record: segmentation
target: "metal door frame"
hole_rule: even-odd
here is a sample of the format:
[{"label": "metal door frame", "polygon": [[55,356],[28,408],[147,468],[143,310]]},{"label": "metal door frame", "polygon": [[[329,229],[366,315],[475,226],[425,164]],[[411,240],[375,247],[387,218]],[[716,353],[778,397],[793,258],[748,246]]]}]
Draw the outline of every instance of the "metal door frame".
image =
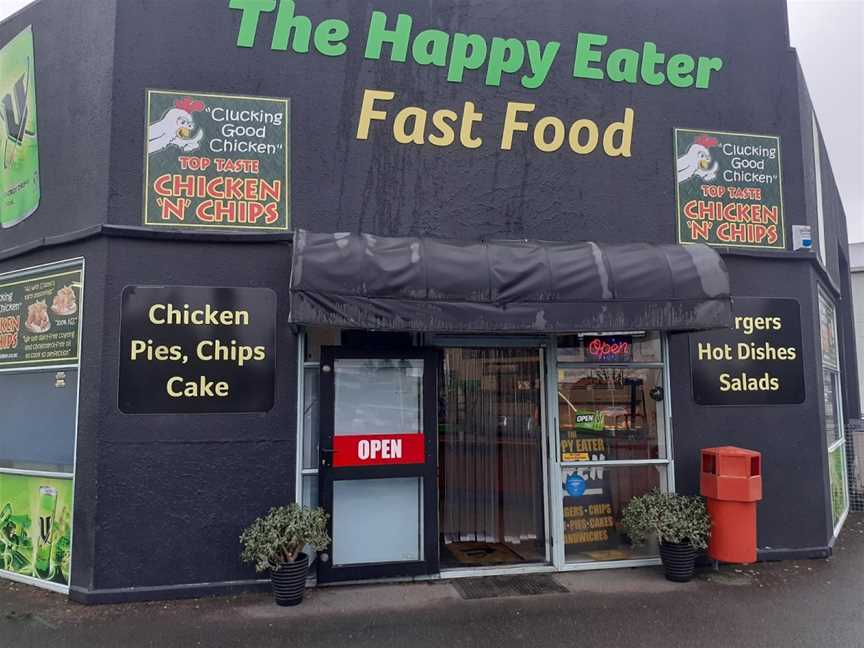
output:
[{"label": "metal door frame", "polygon": [[548,392],[549,386],[547,377],[550,366],[554,367],[554,363],[549,362],[550,337],[544,336],[450,336],[446,335],[434,336],[428,335],[426,339],[427,344],[443,350],[447,348],[474,348],[478,349],[499,348],[527,348],[539,352],[540,409],[541,435],[541,466],[545,543],[545,562],[479,567],[458,567],[445,569],[442,573],[447,578],[458,578],[485,575],[548,572],[553,571],[554,547],[554,530],[552,524],[552,512],[553,500],[550,496],[549,470],[550,424],[550,411],[548,407]]},{"label": "metal door frame", "polygon": [[[660,490],[666,492],[675,492],[675,461],[673,447],[673,424],[671,404],[671,385],[668,336],[665,332],[660,332],[661,358],[660,362],[635,362],[618,365],[612,363],[603,366],[619,366],[623,368],[647,368],[660,369],[664,395],[661,411],[663,416],[664,432],[662,439],[658,434],[658,442],[666,445],[666,457],[657,459],[574,462],[562,462],[560,456],[560,432],[558,424],[558,366],[590,367],[595,365],[588,363],[557,362],[557,338],[551,337],[549,345],[550,360],[548,374],[550,441],[549,452],[550,484],[560,478],[561,472],[568,466],[603,466],[612,468],[634,466],[656,466],[662,468],[664,476],[660,480]],[[563,507],[563,493],[560,487],[554,490],[551,504],[556,512],[553,518],[553,531],[556,542],[553,554],[555,571],[586,571],[660,565],[660,556],[617,560],[574,562],[567,562],[565,553]]]},{"label": "metal door frame", "polygon": [[[438,538],[437,440],[437,380],[439,353],[433,349],[416,347],[386,349],[381,347],[364,349],[340,347],[323,347],[321,351],[319,455],[319,502],[330,515],[328,522],[328,533],[333,536],[333,482],[342,480],[423,477],[421,529],[423,553],[423,560],[357,564],[333,567],[331,559],[324,560],[325,553],[332,557],[332,550],[320,553],[318,562],[318,582],[323,583],[430,575],[439,573]],[[425,464],[351,467],[332,467],[332,453],[325,450],[332,448],[335,423],[335,373],[333,369],[336,359],[408,359],[423,360],[423,424],[425,455]]]}]

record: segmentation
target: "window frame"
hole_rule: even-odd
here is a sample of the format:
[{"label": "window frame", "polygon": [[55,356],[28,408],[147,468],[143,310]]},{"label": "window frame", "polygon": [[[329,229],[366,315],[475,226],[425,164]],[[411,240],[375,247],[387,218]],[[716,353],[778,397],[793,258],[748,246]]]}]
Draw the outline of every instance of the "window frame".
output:
[{"label": "window frame", "polygon": [[20,368],[13,367],[0,369],[0,373],[7,375],[30,373],[47,373],[75,370],[75,402],[73,427],[72,460],[70,472],[63,471],[5,467],[0,467],[0,473],[5,474],[43,477],[73,480],[76,472],[80,401],[81,363],[83,339],[83,325],[85,298],[84,286],[86,286],[86,262],[84,257],[75,257],[29,267],[0,274],[1,281],[37,275],[50,271],[80,268],[82,286],[79,303],[79,311],[82,321],[80,325],[77,343],[77,362],[71,363],[50,364],[44,366]]},{"label": "window frame", "polygon": [[[624,468],[628,467],[655,466],[658,472],[660,491],[665,492],[675,492],[674,457],[672,440],[673,426],[671,403],[670,373],[668,367],[669,350],[668,335],[659,331],[660,351],[660,362],[603,363],[589,362],[558,362],[557,337],[552,335],[547,350],[549,357],[547,364],[547,406],[550,435],[548,463],[550,472],[548,478],[550,485],[560,482],[562,471],[569,468],[592,467]],[[660,369],[664,398],[659,412],[663,417],[663,436],[662,443],[658,429],[658,443],[666,447],[666,457],[656,459],[587,461],[561,461],[561,438],[558,417],[558,370],[570,368],[582,369],[589,367],[627,368],[632,369],[641,368]],[[557,571],[574,571],[655,565],[660,564],[660,556],[653,556],[620,560],[567,562],[564,541],[563,492],[558,488],[551,488],[550,519],[553,529],[553,565]],[[603,335],[616,335],[615,331]]]},{"label": "window frame", "polygon": [[817,242],[817,255],[823,267],[827,267],[827,247],[825,239],[825,224],[823,202],[823,193],[821,163],[821,135],[815,110],[811,108],[811,127],[813,138],[814,160],[814,170],[816,197],[816,208],[818,239]]},{"label": "window frame", "polygon": [[[564,550],[563,492],[552,485],[560,483],[562,470],[574,467],[626,467],[655,466],[658,472],[660,490],[664,492],[675,492],[675,467],[670,375],[669,366],[669,340],[665,333],[659,332],[660,361],[604,364],[584,362],[557,362],[557,336],[494,339],[494,346],[530,346],[539,348],[544,375],[542,405],[546,432],[543,436],[545,485],[544,489],[547,542],[552,543],[549,567],[541,565],[524,568],[528,571],[574,571],[660,565],[659,555],[624,560],[567,562]],[[612,367],[660,369],[664,398],[658,415],[663,415],[663,442],[666,450],[665,457],[656,459],[561,462],[560,457],[560,431],[558,427],[558,368]],[[297,436],[295,502],[303,504],[303,484],[306,479],[318,480],[318,468],[303,468],[303,443],[305,432],[305,370],[312,368],[320,368],[320,362],[306,362],[307,330],[304,326],[297,335],[298,372],[297,377]],[[428,345],[458,346],[454,337],[426,339]],[[493,338],[471,338],[460,340],[466,346],[492,345]],[[467,570],[466,575],[476,575],[475,570]],[[500,573],[513,573],[512,569],[505,569]],[[453,573],[448,572],[447,577],[454,577]],[[314,507],[319,502],[310,502]]]},{"label": "window frame", "polygon": [[297,387],[297,416],[296,431],[295,500],[297,504],[315,507],[319,505],[318,501],[310,502],[304,502],[304,482],[308,478],[317,484],[319,470],[317,466],[319,455],[316,447],[315,454],[315,468],[304,468],[304,443],[307,437],[305,422],[306,405],[305,401],[306,375],[306,369],[320,369],[320,362],[306,362],[305,357],[307,342],[307,331],[304,327],[297,335],[297,352],[298,364]]},{"label": "window frame", "polygon": [[[2,273],[0,279],[4,280],[40,274],[48,270],[61,270],[80,267],[82,285],[78,307],[81,319],[77,343],[77,361],[73,363],[52,364],[36,367],[0,369],[0,374],[15,374],[72,370],[76,372],[74,419],[71,472],[0,467],[0,474],[39,477],[69,481],[72,485],[72,508],[70,516],[70,560],[74,561],[75,539],[74,524],[76,503],[75,488],[77,469],[81,384],[81,368],[82,360],[87,277],[86,260],[85,256],[78,256]],[[71,586],[0,569],[0,576],[7,580],[28,584],[39,588],[68,595]]]},{"label": "window frame", "polygon": [[557,414],[555,418],[555,433],[560,465],[565,468],[584,466],[597,466],[662,465],[669,463],[668,456],[671,450],[666,429],[668,422],[668,417],[665,404],[667,391],[665,366],[661,363],[602,364],[598,363],[583,363],[566,362],[557,364],[556,372],[555,395],[557,396],[559,384],[557,370],[566,369],[608,368],[611,369],[659,369],[662,383],[664,388],[664,404],[662,408],[658,408],[658,418],[662,411],[663,430],[657,430],[658,454],[661,447],[667,456],[653,459],[609,460],[565,461],[561,457],[560,449],[561,437]]},{"label": "window frame", "polygon": [[[819,342],[821,370],[819,374],[822,388],[820,392],[821,420],[821,432],[826,444],[826,465],[833,538],[838,536],[849,514],[850,505],[844,412],[843,407],[843,388],[837,320],[837,309],[834,299],[819,285],[817,291],[817,317],[820,335]],[[842,475],[845,504],[843,511],[835,523],[833,515],[833,500],[831,478],[832,455],[838,451],[842,453]],[[834,390],[835,425],[838,438],[829,441],[827,435],[827,413],[824,409],[826,384],[825,378],[826,373],[836,377],[836,384],[831,386]],[[836,363],[826,361],[826,355],[822,345],[822,306],[829,308],[832,315],[831,322],[835,351],[832,357],[838,358]]]}]

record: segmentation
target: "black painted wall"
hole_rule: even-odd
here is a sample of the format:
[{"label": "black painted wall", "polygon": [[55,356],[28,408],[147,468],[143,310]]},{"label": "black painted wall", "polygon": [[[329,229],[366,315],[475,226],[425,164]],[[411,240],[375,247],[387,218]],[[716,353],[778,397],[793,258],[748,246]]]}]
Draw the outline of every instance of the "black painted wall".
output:
[{"label": "black painted wall", "polygon": [[800,303],[805,384],[805,401],[799,405],[723,407],[700,406],[693,402],[690,379],[689,338],[688,334],[673,334],[670,338],[670,373],[672,381],[673,434],[677,491],[688,493],[699,493],[699,449],[720,445],[734,445],[763,452],[763,500],[758,507],[758,545],[765,555],[775,550],[824,548],[828,542],[830,525],[825,518],[827,496],[827,449],[820,416],[821,394],[818,336],[818,315],[813,300],[815,274],[810,265],[793,260],[773,260],[769,263],[762,259],[743,256],[725,258],[731,275],[733,295],[796,299]]},{"label": "black painted wall", "polygon": [[[344,230],[478,239],[491,236],[576,240],[675,242],[673,126],[773,134],[782,138],[785,221],[790,248],[792,224],[815,224],[814,170],[808,99],[794,51],[789,48],[784,0],[599,0],[514,2],[470,0],[397,1],[299,0],[298,11],[316,20],[334,16],[351,22],[348,55],[336,58],[269,51],[274,15],[263,18],[254,50],[235,47],[240,14],[227,8],[228,0],[43,0],[0,26],[4,41],[31,23],[35,33],[43,201],[38,213],[0,238],[0,272],[83,254],[87,260],[72,587],[78,597],[97,590],[109,597],[123,588],[168,586],[250,580],[255,574],[238,560],[239,529],[267,507],[293,499],[296,422],[296,339],[287,325],[290,246],[265,237],[239,242],[221,235],[143,238],[101,237],[41,250],[40,239],[98,224],[141,226],[146,88],[287,96],[292,100],[292,210],[294,225],[321,231]],[[824,550],[830,540],[830,514],[819,395],[816,283],[842,291],[842,251],[846,235],[842,209],[823,148],[823,185],[828,257],[827,275],[805,253],[727,254],[734,294],[797,298],[801,305],[807,400],[799,406],[707,408],[692,403],[686,334],[672,335],[670,361],[677,484],[681,492],[696,492],[698,448],[732,443],[765,453],[765,501],[760,505],[759,544],[764,549]],[[129,416],[117,410],[117,364],[121,292],[129,284],[265,286],[276,290],[279,301],[277,405],[269,414]],[[479,72],[461,84],[447,83],[443,70],[362,59],[362,40],[373,7],[392,15],[408,8],[417,26],[563,42],[554,73],[540,90],[530,91],[508,79],[499,89],[483,86]],[[722,56],[726,64],[706,91],[572,79],[568,72],[578,31],[608,33],[611,47],[639,47],[650,39],[663,51]],[[487,116],[477,132],[489,142],[479,150],[396,145],[385,125],[375,125],[369,142],[354,138],[364,88],[395,90],[398,104],[458,108],[469,99]],[[537,115],[592,119],[603,125],[621,118],[626,107],[636,110],[632,158],[540,152],[523,135],[512,152],[499,151],[495,140],[507,100],[537,102]],[[856,373],[846,364],[847,415],[858,413]],[[847,357],[854,349],[850,319],[840,323]]]},{"label": "black painted wall", "polygon": [[[238,537],[242,528],[271,506],[293,501],[296,409],[296,338],[287,324],[289,303],[287,290],[291,247],[280,244],[218,244],[158,243],[144,240],[108,239],[108,275],[105,288],[101,375],[91,386],[99,392],[101,402],[98,422],[96,552],[89,566],[93,571],[92,588],[102,589],[254,579],[254,571],[240,564]],[[182,285],[270,287],[277,292],[276,404],[269,413],[174,415],[128,415],[118,411],[118,364],[121,293],[126,285]],[[86,559],[75,548],[74,560],[78,567]]]},{"label": "black painted wall", "polygon": [[[674,241],[674,172],[671,134],[673,126],[777,134],[783,138],[787,223],[802,223],[797,114],[787,108],[798,103],[794,59],[787,46],[783,0],[651,0],[537,0],[533,2],[489,2],[478,0],[297,1],[298,12],[319,21],[333,16],[351,22],[348,53],[338,58],[269,50],[275,13],[263,16],[254,50],[235,47],[241,12],[226,10],[227,0],[152,0],[148,2],[123,2],[117,21],[110,217],[113,223],[141,224],[145,91],[147,87],[288,96],[292,103],[292,207],[296,226],[319,231],[361,231],[382,234],[416,234],[471,239],[496,236],[570,240]],[[498,89],[484,86],[482,72],[469,73],[462,84],[447,83],[445,70],[362,58],[371,10],[384,10],[393,21],[401,8],[415,18],[415,30],[434,28],[563,43],[551,76],[539,90],[527,90],[510,78]],[[581,31],[608,34],[610,46],[638,49],[650,39],[661,51],[723,56],[725,67],[705,90],[575,79],[571,75],[576,36]],[[472,99],[486,116],[478,131],[489,144],[475,150],[395,144],[387,125],[374,125],[369,142],[355,139],[362,94],[365,88],[397,91],[393,105],[460,109],[464,101]],[[568,123],[586,116],[604,125],[622,119],[626,106],[636,110],[632,158],[609,158],[600,151],[581,157],[566,149],[556,153],[539,153],[522,135],[510,152],[498,151],[496,137],[507,101],[535,101],[538,115],[557,115]],[[206,29],[190,27],[206,20]]]}]

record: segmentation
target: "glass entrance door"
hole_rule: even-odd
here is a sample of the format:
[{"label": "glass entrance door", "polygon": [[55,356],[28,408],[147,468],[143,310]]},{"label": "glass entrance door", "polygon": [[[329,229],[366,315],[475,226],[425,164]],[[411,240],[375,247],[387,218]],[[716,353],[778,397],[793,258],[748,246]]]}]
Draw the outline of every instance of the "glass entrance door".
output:
[{"label": "glass entrance door", "polygon": [[442,568],[472,568],[547,562],[543,456],[543,400],[541,351],[537,348],[447,348],[445,352],[439,383],[439,472],[440,552]]},{"label": "glass entrance door", "polygon": [[436,353],[415,349],[400,353],[380,353],[331,348],[322,351],[321,391],[322,405],[319,478],[322,504],[331,516],[329,524],[333,540],[329,554],[320,556],[318,576],[320,582],[417,575],[438,572],[435,465],[436,461],[435,399]]},{"label": "glass entrance door", "polygon": [[557,344],[557,365],[549,377],[558,438],[557,448],[553,454],[553,475],[558,478],[555,523],[563,542],[557,543],[556,564],[560,568],[581,568],[627,561],[631,564],[648,564],[657,559],[656,542],[634,548],[621,524],[622,512],[631,499],[655,489],[668,490],[672,463],[669,451],[665,369],[661,339],[656,333],[626,335],[560,337]]}]

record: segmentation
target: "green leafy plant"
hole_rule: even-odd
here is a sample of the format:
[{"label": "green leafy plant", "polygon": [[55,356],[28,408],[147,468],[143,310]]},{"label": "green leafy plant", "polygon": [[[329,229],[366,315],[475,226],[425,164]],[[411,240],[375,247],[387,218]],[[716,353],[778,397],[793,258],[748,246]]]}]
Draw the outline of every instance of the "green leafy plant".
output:
[{"label": "green leafy plant", "polygon": [[306,544],[319,552],[330,545],[331,539],[326,531],[328,516],[321,508],[304,507],[292,502],[289,506],[271,508],[266,516],[258,518],[241,533],[240,541],[243,546],[241,557],[245,562],[255,562],[256,571],[262,572],[268,569],[275,571],[285,564],[294,562]]},{"label": "green leafy plant", "polygon": [[710,536],[711,522],[703,498],[661,492],[656,489],[644,495],[635,497],[626,505],[622,517],[622,525],[635,545],[642,544],[655,535],[660,542],[673,543],[688,543],[695,549],[706,549]]}]

